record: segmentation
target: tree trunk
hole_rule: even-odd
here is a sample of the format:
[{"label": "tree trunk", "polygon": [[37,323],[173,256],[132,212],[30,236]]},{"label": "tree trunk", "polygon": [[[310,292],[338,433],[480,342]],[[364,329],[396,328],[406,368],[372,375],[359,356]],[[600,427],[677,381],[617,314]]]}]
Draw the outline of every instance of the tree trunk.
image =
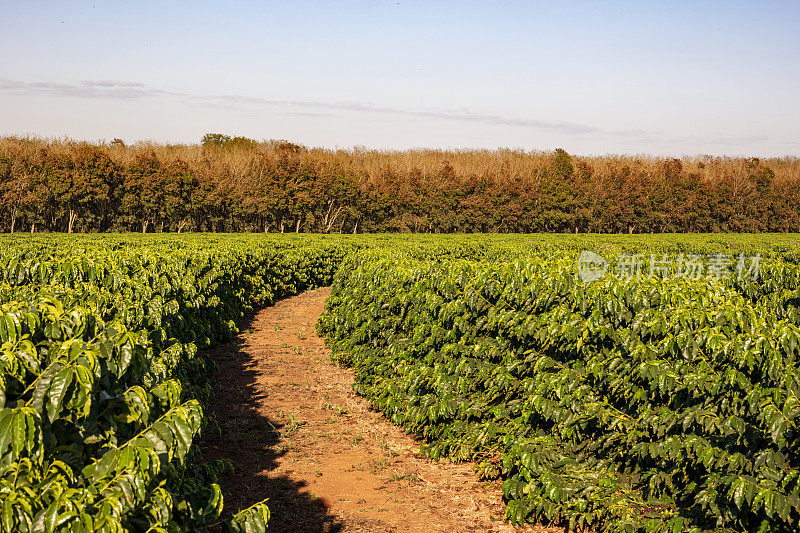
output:
[{"label": "tree trunk", "polygon": [[11,218],[10,233],[14,234],[15,226],[16,217],[12,215]]},{"label": "tree trunk", "polygon": [[335,221],[342,210],[344,206],[339,206],[334,212],[333,207],[336,201],[332,200],[328,203],[328,208],[324,217],[323,222],[323,233],[329,233],[334,225]]},{"label": "tree trunk", "polygon": [[330,218],[329,216],[330,212],[326,214],[326,218],[324,230],[325,233],[330,233],[335,221],[343,208],[341,205],[333,214]]},{"label": "tree trunk", "polygon": [[330,217],[332,209],[334,202],[332,199],[328,204],[328,207],[326,211],[325,215],[323,219],[323,228],[327,227]]},{"label": "tree trunk", "polygon": [[301,225],[302,217],[300,216],[298,216],[295,226],[295,233],[299,233],[300,225]]},{"label": "tree trunk", "polygon": [[75,222],[77,218],[77,214],[74,210],[70,210],[69,212],[68,229],[68,233],[71,234],[73,233],[74,222]]},{"label": "tree trunk", "polygon": [[187,223],[187,221],[186,220],[182,220],[178,222],[177,231],[179,233],[181,233],[183,228],[184,228]]},{"label": "tree trunk", "polygon": [[142,233],[146,233],[148,228],[149,222],[145,220],[145,221],[142,222]]},{"label": "tree trunk", "polygon": [[35,232],[35,228],[36,224],[35,222],[33,223],[32,223],[30,232],[33,233]]}]

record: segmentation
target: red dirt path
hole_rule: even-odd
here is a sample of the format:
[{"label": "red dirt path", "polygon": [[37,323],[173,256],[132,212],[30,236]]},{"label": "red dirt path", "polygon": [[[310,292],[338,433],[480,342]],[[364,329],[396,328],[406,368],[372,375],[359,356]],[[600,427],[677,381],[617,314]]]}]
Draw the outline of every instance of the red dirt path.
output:
[{"label": "red dirt path", "polygon": [[[233,462],[235,472],[221,477],[226,515],[268,497],[271,516],[269,531],[290,532],[420,532],[449,531],[515,532],[514,528],[502,522],[503,508],[499,483],[479,481],[470,465],[432,461],[419,455],[419,443],[370,408],[366,401],[352,393],[352,371],[331,364],[330,352],[314,329],[330,289],[322,288],[281,301],[254,314],[236,339],[211,351],[220,368],[211,409],[221,431],[205,437],[201,445],[205,459],[227,458]],[[564,531],[556,528],[525,528],[539,533]]]}]

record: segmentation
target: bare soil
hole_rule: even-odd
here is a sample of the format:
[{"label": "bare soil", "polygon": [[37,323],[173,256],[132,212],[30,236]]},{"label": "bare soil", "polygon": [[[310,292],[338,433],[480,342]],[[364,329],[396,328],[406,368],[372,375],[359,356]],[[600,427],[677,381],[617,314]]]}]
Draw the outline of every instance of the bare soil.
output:
[{"label": "bare soil", "polygon": [[[420,443],[384,418],[351,390],[352,372],[330,363],[330,352],[314,328],[330,290],[325,287],[286,299],[256,313],[243,325],[241,335],[210,353],[220,368],[211,412],[220,430],[209,429],[201,444],[205,459],[227,458],[235,468],[221,478],[227,515],[269,497],[271,516],[268,530],[282,532],[468,532],[508,532],[516,530],[502,521],[504,507],[499,482],[481,482],[470,464],[455,464],[445,461],[434,462],[418,454]],[[564,531],[557,528],[529,527],[524,531],[547,532]]]}]

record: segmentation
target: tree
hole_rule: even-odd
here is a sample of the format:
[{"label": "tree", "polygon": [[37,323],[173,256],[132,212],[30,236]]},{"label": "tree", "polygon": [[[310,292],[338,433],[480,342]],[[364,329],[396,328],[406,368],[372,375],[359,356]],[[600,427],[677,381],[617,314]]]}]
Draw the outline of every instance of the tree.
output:
[{"label": "tree", "polygon": [[110,184],[115,180],[116,167],[107,154],[95,146],[83,143],[68,146],[66,151],[51,154],[48,158],[45,173],[48,187],[56,207],[56,217],[66,219],[66,231],[72,234],[79,219],[86,219],[87,224],[95,223],[103,217],[108,206],[109,200]]},{"label": "tree", "polygon": [[136,156],[136,157],[126,170],[123,186],[123,194],[121,204],[121,211],[125,220],[129,224],[139,226],[142,233],[146,233],[149,227],[155,224],[161,214],[166,194],[165,187],[166,185],[160,162],[154,151],[150,150]]}]

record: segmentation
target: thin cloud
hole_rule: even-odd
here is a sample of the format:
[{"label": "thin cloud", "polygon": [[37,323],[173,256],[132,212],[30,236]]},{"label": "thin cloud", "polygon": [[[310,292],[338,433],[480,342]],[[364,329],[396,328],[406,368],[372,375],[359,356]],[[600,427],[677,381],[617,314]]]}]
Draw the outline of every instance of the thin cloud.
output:
[{"label": "thin cloud", "polygon": [[250,97],[235,95],[220,95],[207,97],[211,100],[233,104],[252,104],[276,106],[287,106],[367,113],[389,114],[429,119],[449,120],[491,125],[497,125],[528,128],[549,131],[555,131],[572,134],[588,134],[598,132],[598,128],[577,123],[508,117],[499,115],[478,113],[464,110],[412,110],[392,107],[378,106],[362,102],[346,101],[335,102],[278,100],[256,97]]},{"label": "thin cloud", "polygon": [[611,136],[624,137],[639,137],[650,134],[654,133],[656,132],[648,132],[644,130],[638,129],[632,130],[611,130],[606,133]]},{"label": "thin cloud", "polygon": [[96,81],[85,81],[79,84],[71,84],[47,82],[27,82],[0,78],[0,92],[9,94],[29,96],[64,97],[70,97],[90,99],[110,99],[133,100],[157,96],[188,96],[184,94],[150,88],[143,84],[138,82],[100,80]]},{"label": "thin cloud", "polygon": [[114,80],[89,80],[82,83],[87,86],[102,87],[107,87],[105,88],[114,87],[139,88],[144,88],[147,86],[143,83],[139,82],[124,81]]},{"label": "thin cloud", "polygon": [[286,111],[281,113],[284,115],[290,116],[311,117],[334,117],[339,116],[333,113],[324,113],[304,112]]},{"label": "thin cloud", "polygon": [[[706,146],[715,147],[738,147],[775,141],[772,137],[765,135],[730,135],[721,133],[704,135],[695,134],[676,137],[661,131],[629,130],[613,130],[605,132],[607,136],[618,139],[618,142],[654,145],[683,146],[689,144],[700,147]],[[786,141],[787,145],[793,145],[792,141]]]},{"label": "thin cloud", "polygon": [[106,80],[91,80],[76,84],[70,84],[46,82],[27,82],[4,79],[0,79],[0,92],[9,94],[60,97],[133,100],[161,96],[180,97],[185,100],[235,106],[239,110],[242,104],[272,106],[334,111],[348,111],[361,113],[384,114],[430,119],[455,121],[489,125],[518,127],[580,135],[595,133],[599,129],[587,125],[562,121],[551,121],[539,119],[529,119],[473,112],[465,110],[414,110],[376,105],[354,101],[341,101],[337,102],[280,100],[236,95],[223,95],[201,96],[150,88],[141,82]]},{"label": "thin cloud", "polygon": [[[356,101],[283,100],[239,95],[198,95],[151,88],[141,82],[122,80],[87,80],[77,84],[45,82],[29,82],[0,78],[0,93],[33,96],[99,99],[137,100],[155,98],[171,98],[188,103],[225,108],[246,113],[253,113],[257,107],[281,107],[281,113],[312,117],[329,117],[339,115],[331,112],[349,112],[400,116],[431,120],[441,120],[492,126],[504,126],[580,136],[603,137],[627,144],[632,143],[656,146],[685,146],[691,144],[700,147],[739,147],[776,141],[767,135],[731,135],[727,134],[674,136],[662,131],[648,131],[639,129],[621,130],[607,130],[580,123],[516,117],[476,112],[465,108],[453,109],[409,109],[377,105]],[[790,147],[800,146],[800,142],[793,140],[782,140],[777,142]]]}]

